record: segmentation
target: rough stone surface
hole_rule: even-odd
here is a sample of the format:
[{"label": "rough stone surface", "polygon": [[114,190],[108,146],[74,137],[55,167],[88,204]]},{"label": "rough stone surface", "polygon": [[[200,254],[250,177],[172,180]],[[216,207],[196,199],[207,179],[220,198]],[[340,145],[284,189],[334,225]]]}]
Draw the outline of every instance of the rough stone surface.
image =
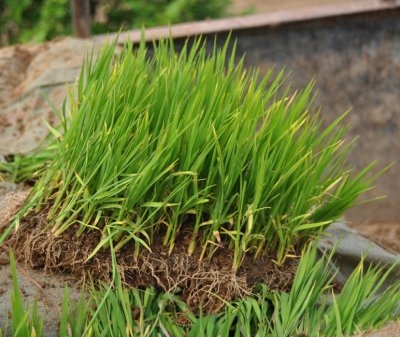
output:
[{"label": "rough stone surface", "polygon": [[0,49],[0,155],[29,152],[49,133],[43,119],[52,124],[56,122],[55,117],[49,104],[47,98],[59,109],[67,91],[66,84],[73,84],[79,74],[85,53],[90,49],[93,43],[89,41],[69,38],[65,38],[39,45],[24,45],[8,47]]},{"label": "rough stone surface", "polygon": [[[77,302],[80,295],[79,287],[74,286],[69,276],[63,275],[47,274],[39,270],[34,270],[22,264],[17,264],[17,272],[20,289],[25,306],[31,307],[36,297],[38,300],[38,307],[40,314],[44,316],[43,334],[47,337],[59,337],[58,331],[61,313],[61,308],[65,286],[68,286],[70,302]],[[8,263],[8,252],[0,249],[0,328],[6,327],[6,322],[10,323],[12,281],[10,267]]]},{"label": "rough stone surface", "polygon": [[[389,251],[365,237],[355,230],[350,228],[344,223],[337,222],[331,225],[328,229],[325,235],[320,241],[318,245],[321,251],[330,250],[335,247],[334,261],[338,269],[336,277],[337,281],[344,283],[351,273],[364,256],[365,265],[380,265],[385,264],[390,266],[398,261],[400,257],[399,253]],[[392,322],[377,330],[358,334],[354,337],[396,337],[400,336],[400,322]],[[388,286],[398,281],[400,276],[400,267],[396,266],[394,270],[384,286]]]}]

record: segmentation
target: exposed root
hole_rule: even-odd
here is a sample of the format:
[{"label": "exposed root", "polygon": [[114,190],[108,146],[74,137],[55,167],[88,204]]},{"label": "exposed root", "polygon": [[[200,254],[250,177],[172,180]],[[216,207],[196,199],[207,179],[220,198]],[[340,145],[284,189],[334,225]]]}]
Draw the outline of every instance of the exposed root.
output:
[{"label": "exposed root", "polygon": [[251,295],[251,288],[248,284],[245,275],[238,275],[230,268],[220,269],[216,264],[201,262],[195,260],[185,253],[177,252],[166,258],[161,258],[152,254],[145,254],[137,259],[133,264],[125,264],[121,266],[125,276],[125,282],[128,284],[139,282],[138,286],[145,286],[149,282],[156,285],[166,292],[174,292],[178,290],[182,290],[182,297],[192,309],[198,309],[200,306],[208,311],[217,312],[224,306],[224,301],[228,301],[238,296]]},{"label": "exposed root", "polygon": [[[121,280],[127,286],[141,288],[151,285],[166,292],[179,293],[190,309],[197,312],[201,306],[204,313],[215,313],[221,310],[226,303],[240,297],[251,294],[255,285],[260,282],[266,283],[271,290],[288,290],[291,285],[297,265],[297,260],[291,258],[282,266],[276,266],[269,257],[262,258],[255,262],[247,257],[238,271],[232,270],[232,256],[227,252],[220,252],[210,260],[199,261],[198,254],[188,255],[186,251],[190,233],[180,237],[173,252],[169,255],[166,248],[162,244],[157,242],[152,245],[152,252],[142,250],[138,257],[134,253],[134,247],[128,243],[117,254],[117,261]],[[42,268],[48,271],[62,271],[75,275],[80,281],[87,277],[97,281],[111,282],[112,277],[112,260],[109,250],[99,251],[92,259],[86,260],[101,239],[100,231],[87,232],[79,238],[75,236],[76,228],[71,228],[58,237],[54,236],[52,232],[46,228],[46,216],[38,215],[29,218],[22,222],[18,231],[13,232],[7,243],[14,249],[17,259],[22,260],[33,268]]]}]

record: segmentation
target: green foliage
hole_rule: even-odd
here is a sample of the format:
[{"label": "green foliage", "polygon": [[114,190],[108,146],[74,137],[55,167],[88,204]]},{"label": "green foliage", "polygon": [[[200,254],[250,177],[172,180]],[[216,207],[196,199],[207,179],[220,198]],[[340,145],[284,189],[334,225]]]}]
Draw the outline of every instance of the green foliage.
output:
[{"label": "green foliage", "polygon": [[[96,34],[125,29],[139,28],[144,25],[147,27],[171,24],[180,22],[220,17],[226,14],[226,9],[230,0],[104,0],[100,1],[92,0],[90,2],[92,17],[92,32]],[[38,42],[51,39],[60,35],[70,35],[72,31],[70,0],[26,0],[20,1],[6,0],[0,3],[0,28],[1,34],[0,45],[17,43]]]},{"label": "green foliage", "polygon": [[85,288],[83,287],[79,301],[76,303],[70,301],[68,293],[68,289],[69,288],[65,287],[64,294],[61,311],[59,337],[79,337],[84,336],[85,327],[86,327],[92,304],[92,299],[89,297],[87,300],[86,297]]},{"label": "green foliage", "polygon": [[2,5],[0,16],[1,44],[25,43],[30,42],[38,42],[53,38],[59,35],[67,35],[72,33],[71,20],[69,0],[25,0],[21,1],[7,0]]},{"label": "green foliage", "polygon": [[100,22],[94,22],[93,29],[93,33],[104,33],[110,31],[118,31],[122,25],[123,29],[135,28],[139,28],[144,25],[148,27],[160,25],[166,25],[174,23],[201,20],[208,18],[216,18],[226,15],[226,9],[231,0],[143,0],[139,1],[135,0],[109,0],[102,9],[107,19],[107,25]]},{"label": "green foliage", "polygon": [[303,333],[307,336],[322,336],[326,337],[349,336],[372,328],[377,329],[387,322],[399,319],[400,289],[400,281],[385,289],[383,286],[389,276],[398,265],[369,267],[366,271],[363,258],[338,294],[334,293],[331,285],[333,278],[329,266],[332,260],[332,256],[324,256],[318,260],[316,249],[309,247],[302,258],[296,274],[293,286],[289,294],[283,293],[275,293],[273,301],[274,305],[273,321],[275,325],[272,333],[272,337],[289,337]]},{"label": "green foliage", "polygon": [[156,237],[163,235],[163,242],[171,251],[182,224],[190,225],[194,235],[188,249],[191,254],[197,245],[201,247],[203,256],[211,256],[216,245],[223,244],[234,252],[234,268],[239,266],[245,254],[273,253],[280,262],[298,244],[316,235],[352,205],[360,194],[369,189],[372,179],[366,177],[371,165],[356,176],[345,162],[352,145],[342,139],[346,128],[339,126],[343,115],[323,130],[320,115],[312,112],[312,84],[291,97],[283,88],[282,73],[273,80],[271,71],[259,81],[258,71],[244,71],[242,59],[235,64],[234,52],[228,57],[228,44],[208,55],[200,39],[191,48],[186,44],[180,54],[176,54],[171,42],[162,42],[154,48],[154,56],[148,57],[144,44],[132,54],[132,44],[127,44],[120,55],[114,56],[114,45],[104,47],[98,59],[90,59],[83,68],[76,89],[70,91],[70,109],[65,108],[60,117],[62,130],[50,128],[55,140],[45,153],[34,155],[24,167],[36,167],[53,152],[54,157],[35,186],[22,213],[39,212],[48,207],[48,221],[52,231],[58,235],[74,224],[78,224],[77,236],[88,230],[100,229],[105,235],[97,250],[113,241],[117,250],[131,239],[135,242],[137,254],[142,247],[149,248]]}]

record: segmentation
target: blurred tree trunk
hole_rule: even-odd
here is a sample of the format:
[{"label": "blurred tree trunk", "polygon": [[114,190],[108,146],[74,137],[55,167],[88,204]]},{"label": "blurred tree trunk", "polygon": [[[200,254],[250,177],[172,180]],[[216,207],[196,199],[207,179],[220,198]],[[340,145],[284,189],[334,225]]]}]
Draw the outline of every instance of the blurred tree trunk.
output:
[{"label": "blurred tree trunk", "polygon": [[73,23],[73,27],[75,36],[82,38],[86,38],[90,36],[90,9],[89,0],[71,0],[71,8]]}]

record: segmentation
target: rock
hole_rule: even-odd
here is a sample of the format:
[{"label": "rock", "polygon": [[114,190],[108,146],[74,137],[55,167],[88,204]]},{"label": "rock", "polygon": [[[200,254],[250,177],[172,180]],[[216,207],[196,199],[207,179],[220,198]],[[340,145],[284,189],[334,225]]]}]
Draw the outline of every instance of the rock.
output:
[{"label": "rock", "polygon": [[[351,273],[360,262],[363,256],[366,265],[384,265],[391,266],[399,261],[400,255],[386,250],[382,247],[368,239],[355,230],[350,228],[344,222],[338,222],[333,224],[327,229],[326,233],[320,241],[318,245],[320,251],[331,250],[335,247],[334,261],[338,268],[337,281],[342,283],[348,278]],[[396,266],[387,283],[398,282],[400,275],[400,266]]]},{"label": "rock", "polygon": [[49,132],[43,120],[44,118],[53,126],[56,122],[54,115],[46,97],[59,109],[67,93],[67,83],[72,85],[78,76],[85,55],[94,46],[92,41],[69,38],[63,38],[57,40],[38,45],[25,45],[8,47],[0,49],[0,155],[4,155],[28,152],[38,145]]}]

